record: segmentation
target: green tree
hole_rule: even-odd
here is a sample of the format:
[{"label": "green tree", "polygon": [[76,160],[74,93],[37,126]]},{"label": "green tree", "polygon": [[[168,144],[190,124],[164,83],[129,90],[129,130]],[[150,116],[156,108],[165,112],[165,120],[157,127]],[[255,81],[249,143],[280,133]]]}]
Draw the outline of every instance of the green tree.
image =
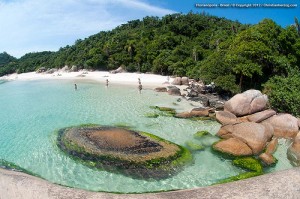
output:
[{"label": "green tree", "polygon": [[273,108],[279,112],[287,112],[292,114],[296,116],[300,116],[300,78],[299,71],[298,71],[286,77],[281,76],[277,76],[273,77],[265,84],[264,85],[264,92],[268,95],[272,108]]}]

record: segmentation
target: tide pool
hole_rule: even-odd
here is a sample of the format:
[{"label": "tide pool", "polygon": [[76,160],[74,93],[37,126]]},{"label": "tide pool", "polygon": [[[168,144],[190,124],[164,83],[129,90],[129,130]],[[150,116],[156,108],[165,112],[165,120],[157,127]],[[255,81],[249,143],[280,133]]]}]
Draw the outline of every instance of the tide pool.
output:
[{"label": "tide pool", "polygon": [[[72,159],[61,151],[56,144],[56,131],[61,128],[90,123],[104,125],[121,125],[130,126],[135,130],[148,132],[180,145],[184,145],[188,141],[199,142],[192,137],[198,131],[206,130],[213,134],[217,132],[220,126],[216,121],[195,121],[162,116],[155,118],[146,118],[146,114],[156,112],[149,106],[162,106],[175,108],[179,112],[194,108],[187,100],[176,101],[179,97],[170,96],[165,93],[157,93],[149,89],[144,89],[140,95],[137,86],[130,86],[110,85],[107,89],[104,84],[91,81],[65,80],[40,80],[38,81],[13,81],[0,83],[0,158],[14,163],[34,173],[51,182],[68,186],[95,191],[135,193],[162,191],[191,188],[212,185],[220,180],[244,172],[231,164],[231,160],[226,160],[212,154],[209,147],[202,151],[193,153],[195,163],[186,166],[183,170],[176,175],[162,180],[148,180],[134,179],[123,175],[90,168]],[[281,141],[280,146],[274,156],[279,159],[278,164],[267,171],[283,170],[292,167],[286,158],[286,143]],[[74,83],[78,85],[78,90],[74,90]]]}]

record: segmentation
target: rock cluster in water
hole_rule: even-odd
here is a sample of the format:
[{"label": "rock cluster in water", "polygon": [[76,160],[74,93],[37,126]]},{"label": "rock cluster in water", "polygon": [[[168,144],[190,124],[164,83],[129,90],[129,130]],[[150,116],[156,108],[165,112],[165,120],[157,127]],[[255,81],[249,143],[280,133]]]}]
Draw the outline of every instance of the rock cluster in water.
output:
[{"label": "rock cluster in water", "polygon": [[[166,92],[170,95],[179,96],[181,96],[191,101],[195,102],[199,102],[202,106],[206,107],[211,108],[212,111],[217,110],[223,110],[225,101],[229,97],[225,96],[220,96],[216,93],[214,91],[215,86],[213,82],[210,84],[206,85],[201,81],[196,82],[196,81],[187,77],[176,77],[173,82],[169,86],[165,87],[158,87],[154,89],[157,92]],[[176,86],[181,86],[187,86],[186,88],[182,90]],[[169,82],[166,83],[169,84]]]},{"label": "rock cluster in water", "polygon": [[191,160],[191,155],[189,151],[180,146],[153,135],[146,133],[129,130],[124,128],[104,126],[81,126],[62,129],[59,131],[58,142],[58,146],[65,152],[73,157],[81,160],[90,166],[108,170],[109,171],[117,172],[134,177],[147,178],[164,178],[176,173],[177,170],[186,163]]},{"label": "rock cluster in water", "polygon": [[294,164],[299,166],[300,162],[300,143],[298,139],[300,135],[299,130],[299,119],[289,114],[278,114],[273,110],[267,109],[268,97],[257,90],[249,90],[236,95],[224,104],[224,111],[220,111],[216,112],[216,120],[222,124],[222,126],[217,134],[222,140],[213,145],[213,147],[216,151],[235,156],[241,156],[258,155],[259,157],[265,164],[270,165],[276,163],[276,159],[272,155],[276,149],[278,138],[285,138],[294,139],[294,142],[288,150],[288,157]]}]

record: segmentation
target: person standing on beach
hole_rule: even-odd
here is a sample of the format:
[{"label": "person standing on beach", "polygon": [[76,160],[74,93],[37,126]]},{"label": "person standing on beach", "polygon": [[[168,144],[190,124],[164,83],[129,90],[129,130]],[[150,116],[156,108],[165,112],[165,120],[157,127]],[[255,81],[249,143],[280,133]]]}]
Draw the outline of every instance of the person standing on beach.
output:
[{"label": "person standing on beach", "polygon": [[75,88],[76,91],[77,89],[77,84],[74,84]]},{"label": "person standing on beach", "polygon": [[106,87],[108,87],[108,84],[109,80],[107,78],[106,80]]}]

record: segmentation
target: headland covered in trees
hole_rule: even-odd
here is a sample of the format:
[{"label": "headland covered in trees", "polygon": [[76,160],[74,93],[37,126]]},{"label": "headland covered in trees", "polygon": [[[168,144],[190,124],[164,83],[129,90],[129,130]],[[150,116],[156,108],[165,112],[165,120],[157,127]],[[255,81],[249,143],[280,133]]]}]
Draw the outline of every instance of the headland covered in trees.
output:
[{"label": "headland covered in trees", "polygon": [[83,40],[77,40],[74,45],[62,47],[56,52],[45,51],[28,53],[18,59],[13,57],[5,52],[0,54],[0,76],[16,72],[21,73],[35,71],[42,67],[49,68],[61,68],[66,65],[71,66],[75,65],[79,68],[93,70],[111,70],[123,66],[128,72],[151,72],[164,75],[185,76],[196,79],[200,79],[207,83],[214,82],[218,92],[237,93],[252,88],[260,89],[269,95],[272,107],[280,112],[287,112],[300,116],[300,24],[295,16],[295,24],[283,28],[270,19],[265,19],[254,25],[245,24],[209,15],[205,13],[198,14],[189,13],[187,14],[173,14],[162,17],[146,17],[141,20],[134,20],[119,26],[110,31],[102,31]]}]

